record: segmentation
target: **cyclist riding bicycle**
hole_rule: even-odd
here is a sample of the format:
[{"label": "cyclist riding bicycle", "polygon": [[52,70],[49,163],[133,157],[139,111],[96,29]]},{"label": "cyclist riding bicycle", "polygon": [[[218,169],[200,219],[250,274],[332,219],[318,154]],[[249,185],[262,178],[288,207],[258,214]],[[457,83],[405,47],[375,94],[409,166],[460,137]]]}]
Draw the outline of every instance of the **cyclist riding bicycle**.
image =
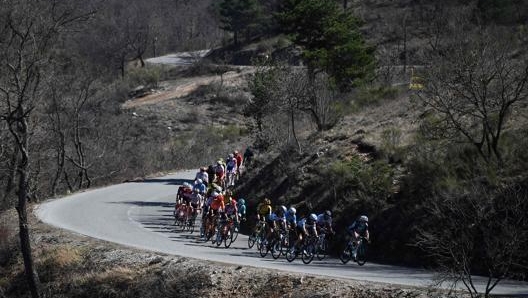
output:
[{"label": "cyclist riding bicycle", "polygon": [[254,155],[254,154],[250,147],[248,146],[245,151],[243,157],[244,161],[245,159],[245,163],[248,167],[251,163],[252,159]]},{"label": "cyclist riding bicycle", "polygon": [[245,201],[243,198],[239,198],[237,202],[237,208],[239,216],[239,219],[240,217],[242,221],[245,221],[246,215],[246,208]]},{"label": "cyclist riding bicycle", "polygon": [[357,253],[357,244],[360,237],[364,237],[369,241],[368,221],[368,217],[366,215],[362,215],[356,219],[352,224],[347,227],[347,232],[354,244],[353,256],[353,259],[356,259]]},{"label": "cyclist riding bicycle", "polygon": [[261,227],[265,225],[266,219],[271,215],[272,211],[271,203],[270,199],[266,198],[257,206],[257,219],[258,221],[254,232],[257,233],[260,229]]},{"label": "cyclist riding bicycle", "polygon": [[208,185],[210,185],[214,182],[215,178],[215,166],[213,165],[209,165],[207,168],[206,172],[208,177]]},{"label": "cyclist riding bicycle", "polygon": [[330,210],[326,210],[324,213],[317,216],[317,228],[319,232],[324,231],[325,231],[331,234],[335,234],[334,233],[332,226],[332,214]]},{"label": "cyclist riding bicycle", "polygon": [[212,194],[213,199],[210,206],[210,212],[212,215],[216,215],[225,210],[225,206],[224,199],[223,195],[219,193],[216,191],[215,190]]},{"label": "cyclist riding bicycle", "polygon": [[188,204],[189,200],[190,201],[192,194],[192,187],[190,183],[186,182],[184,182],[178,189],[178,191],[176,197],[176,203],[179,204]]},{"label": "cyclist riding bicycle", "polygon": [[240,154],[238,150],[235,150],[233,153],[236,160],[237,166],[237,175],[239,176],[241,171],[241,167],[243,163],[243,158],[242,154]]},{"label": "cyclist riding bicycle", "polygon": [[222,160],[218,160],[216,165],[214,169],[215,175],[215,177],[214,182],[218,184],[223,185],[223,182],[225,178],[225,167]]},{"label": "cyclist riding bicycle", "polygon": [[297,222],[297,228],[296,226],[298,238],[295,243],[292,247],[292,252],[295,252],[296,248],[296,247],[300,247],[301,243],[307,238],[311,235],[318,237],[316,226],[317,219],[317,215],[316,215],[312,213],[307,218],[303,218]]},{"label": "cyclist riding bicycle", "polygon": [[227,217],[228,218],[232,220],[236,223],[240,222],[239,221],[238,212],[237,203],[235,199],[231,199],[229,203],[226,205],[225,206],[225,213]]},{"label": "cyclist riding bicycle", "polygon": [[295,228],[297,225],[296,209],[294,207],[290,207],[286,213],[285,218],[286,224],[289,229]]},{"label": "cyclist riding bicycle", "polygon": [[284,225],[285,220],[284,216],[287,210],[285,206],[281,206],[277,208],[275,212],[273,212],[267,216],[266,221],[266,238],[269,244],[270,243],[273,236],[273,233],[278,229],[282,227],[285,227],[285,223]]},{"label": "cyclist riding bicycle", "polygon": [[204,184],[207,186],[209,182],[209,176],[207,172],[207,167],[201,167],[197,173],[195,177],[195,180],[199,180],[198,179],[202,180],[203,184]]},{"label": "cyclist riding bicycle", "polygon": [[196,179],[196,180],[193,187],[193,191],[200,194],[200,195],[204,196],[207,190],[207,187],[203,181],[202,179]]},{"label": "cyclist riding bicycle", "polygon": [[227,186],[231,186],[234,185],[234,179],[238,169],[237,166],[237,161],[234,156],[234,154],[229,154],[229,155],[226,161],[226,175],[228,180],[227,182]]}]

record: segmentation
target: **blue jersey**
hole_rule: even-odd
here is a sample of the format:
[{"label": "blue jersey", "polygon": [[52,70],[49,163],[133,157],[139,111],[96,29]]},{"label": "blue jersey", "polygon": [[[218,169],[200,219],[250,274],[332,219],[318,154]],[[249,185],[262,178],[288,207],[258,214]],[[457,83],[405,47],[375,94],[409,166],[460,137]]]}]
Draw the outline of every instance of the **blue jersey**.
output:
[{"label": "blue jersey", "polygon": [[245,216],[246,212],[246,208],[245,204],[237,204],[238,212],[240,214],[243,216]]},{"label": "blue jersey", "polygon": [[198,193],[202,193],[202,194],[206,192],[207,188],[205,185],[206,184],[200,183],[202,184],[195,184],[193,188],[193,191],[197,191]]},{"label": "blue jersey", "polygon": [[368,229],[368,223],[367,223],[363,221],[354,221],[347,229],[350,233],[354,231],[359,234],[361,235],[365,235],[365,234]]},{"label": "blue jersey", "polygon": [[295,225],[297,224],[296,215],[294,214],[289,213],[291,212],[287,212],[285,218],[287,223],[291,225]]}]

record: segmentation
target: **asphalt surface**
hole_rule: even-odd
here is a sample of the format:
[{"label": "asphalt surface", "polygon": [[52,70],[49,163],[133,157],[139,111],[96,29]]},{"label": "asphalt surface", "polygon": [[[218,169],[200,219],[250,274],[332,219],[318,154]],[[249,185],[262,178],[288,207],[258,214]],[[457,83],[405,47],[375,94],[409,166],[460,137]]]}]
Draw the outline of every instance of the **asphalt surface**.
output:
[{"label": "asphalt surface", "polygon": [[[183,171],[168,176],[137,182],[125,183],[75,194],[59,199],[48,201],[38,206],[35,211],[39,219],[50,225],[92,237],[132,247],[168,254],[226,263],[265,268],[345,279],[350,279],[415,286],[429,286],[433,282],[434,274],[428,271],[410,268],[371,263],[360,266],[352,262],[344,266],[339,259],[327,258],[322,261],[315,260],[307,266],[299,259],[291,263],[287,262],[284,257],[275,260],[269,255],[265,258],[261,258],[256,248],[248,249],[246,235],[240,235],[230,248],[218,247],[210,242],[200,240],[198,228],[194,233],[176,231],[173,214],[175,195],[180,184],[194,178],[196,171]],[[518,296],[528,296],[528,283],[502,281],[491,293]],[[476,285],[483,290],[486,280],[476,276]]]},{"label": "asphalt surface", "polygon": [[206,56],[211,50],[200,50],[202,51],[185,52],[175,53],[157,57],[151,58],[144,60],[148,63],[155,64],[174,65],[183,66],[188,66],[193,64],[198,61],[202,58]]}]

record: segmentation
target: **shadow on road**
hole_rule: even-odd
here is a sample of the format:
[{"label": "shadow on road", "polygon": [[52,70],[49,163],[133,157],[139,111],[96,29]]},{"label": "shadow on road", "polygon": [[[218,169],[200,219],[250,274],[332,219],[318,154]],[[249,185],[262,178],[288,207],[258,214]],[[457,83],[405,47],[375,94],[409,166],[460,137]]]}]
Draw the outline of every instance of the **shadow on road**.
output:
[{"label": "shadow on road", "polygon": [[173,209],[175,204],[171,202],[158,202],[138,201],[123,201],[121,202],[108,202],[111,204],[120,204],[133,205],[145,207],[156,207],[169,208]]},{"label": "shadow on road", "polygon": [[194,180],[188,179],[177,179],[157,178],[150,178],[148,179],[129,181],[129,183],[159,183],[169,185],[181,185],[185,182],[193,184]]}]

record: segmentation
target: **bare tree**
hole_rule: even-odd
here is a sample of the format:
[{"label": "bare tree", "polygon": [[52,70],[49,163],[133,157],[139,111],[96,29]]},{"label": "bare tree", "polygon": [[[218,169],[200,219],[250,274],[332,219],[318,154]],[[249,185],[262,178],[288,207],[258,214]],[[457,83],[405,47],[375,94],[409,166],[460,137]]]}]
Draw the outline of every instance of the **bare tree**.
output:
[{"label": "bare tree", "polygon": [[504,32],[493,29],[482,29],[477,32],[465,32],[454,29],[451,41],[432,51],[427,57],[429,64],[425,71],[426,88],[418,95],[430,113],[423,127],[431,137],[471,143],[482,158],[487,162],[497,161],[500,166],[503,161],[500,147],[502,134],[507,127],[511,110],[528,101],[528,61],[524,53],[516,47],[516,39]]},{"label": "bare tree", "polygon": [[45,78],[45,71],[50,62],[50,51],[61,30],[73,22],[85,17],[90,14],[80,16],[74,13],[74,4],[65,4],[54,1],[9,1],[3,2],[0,12],[0,64],[3,71],[0,77],[0,119],[6,122],[18,154],[16,159],[17,189],[18,202],[16,208],[19,218],[19,234],[26,275],[32,297],[39,297],[38,282],[38,277],[34,267],[30,242],[26,203],[29,196],[31,180],[29,175],[30,159],[29,137],[31,132],[31,116],[42,95],[41,83]]},{"label": "bare tree", "polygon": [[[526,250],[528,243],[528,190],[516,184],[499,189],[490,189],[486,190],[484,186],[474,183],[471,187],[461,191],[443,193],[427,200],[428,224],[420,230],[418,238],[418,245],[426,251],[438,265],[439,283],[447,282],[454,285],[461,283],[472,297],[489,296],[498,283],[505,278],[525,278],[528,266],[528,254]],[[485,288],[478,289],[474,279],[476,274],[484,274],[487,278]]]}]

